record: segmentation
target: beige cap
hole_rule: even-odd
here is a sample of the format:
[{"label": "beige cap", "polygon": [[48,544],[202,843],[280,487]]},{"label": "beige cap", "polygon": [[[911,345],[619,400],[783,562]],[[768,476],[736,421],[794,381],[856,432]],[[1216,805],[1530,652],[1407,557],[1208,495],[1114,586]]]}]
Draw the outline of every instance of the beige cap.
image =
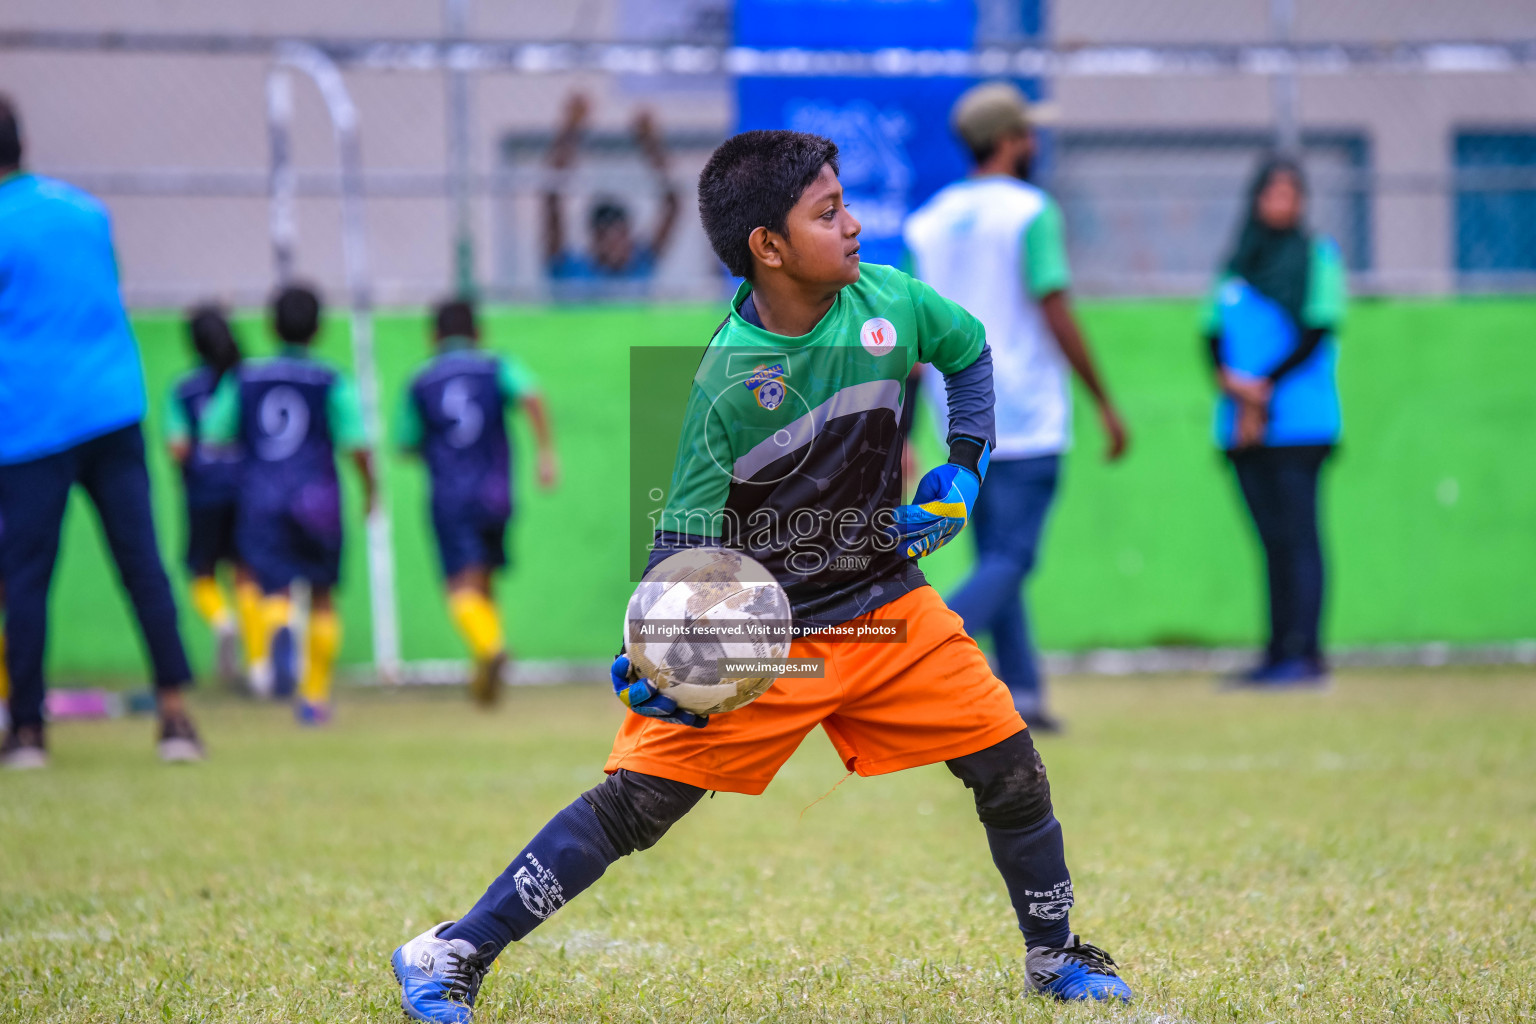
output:
[{"label": "beige cap", "polygon": [[1007,81],[991,81],[969,88],[956,102],[951,112],[950,122],[953,130],[972,149],[986,149],[1006,134],[1025,131],[1032,125],[1047,124],[1055,120],[1056,108],[1046,104],[1032,104],[1017,86]]}]

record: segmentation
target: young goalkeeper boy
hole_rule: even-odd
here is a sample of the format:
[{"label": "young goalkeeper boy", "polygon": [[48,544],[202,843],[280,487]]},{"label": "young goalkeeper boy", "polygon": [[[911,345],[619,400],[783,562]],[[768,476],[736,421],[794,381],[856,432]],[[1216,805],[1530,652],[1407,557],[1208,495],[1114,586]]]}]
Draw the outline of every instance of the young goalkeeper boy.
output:
[{"label": "young goalkeeper boy", "polygon": [[[714,250],[730,270],[745,278],[697,373],[652,564],[679,547],[716,543],[752,554],[786,586],[799,630],[879,619],[906,623],[903,643],[839,643],[811,634],[793,643],[791,657],[825,658],[826,679],[785,678],[744,709],[706,719],[681,710],[619,655],[613,666],[614,690],[630,710],[605,767],[608,777],[550,820],[466,915],[406,942],[391,957],[406,1013],[417,1020],[469,1022],[479,985],[494,958],[593,883],[620,857],[652,846],[710,790],[760,794],[811,728],[821,724],[851,772],[872,776],[942,761],[970,790],[1023,933],[1030,988],[1061,999],[1127,999],[1131,995],[1107,954],[1072,935],[1067,917],[1074,897],[1043,765],[1005,687],[917,568],[916,559],[949,541],[962,529],[985,475],[993,433],[990,355],[980,322],[927,286],[887,266],[859,267],[858,222],[844,205],[835,145],[822,137],[787,131],[754,131],[735,136],[716,150],[700,176],[700,213]],[[913,505],[900,506],[902,388],[914,361],[930,363],[945,375],[950,409],[950,461],[923,477]]]}]

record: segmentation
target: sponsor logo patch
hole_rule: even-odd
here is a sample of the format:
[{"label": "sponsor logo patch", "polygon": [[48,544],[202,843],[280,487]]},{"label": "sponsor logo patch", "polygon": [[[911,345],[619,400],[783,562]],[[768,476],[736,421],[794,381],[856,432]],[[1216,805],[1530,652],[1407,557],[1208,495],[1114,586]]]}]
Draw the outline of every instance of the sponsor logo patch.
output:
[{"label": "sponsor logo patch", "polygon": [[546,869],[531,853],[525,855],[529,863],[518,868],[513,877],[519,897],[529,911],[542,920],[548,917],[566,903],[563,890],[553,873]]},{"label": "sponsor logo patch", "polygon": [[865,321],[860,330],[861,345],[874,356],[884,356],[895,348],[897,341],[897,333],[893,323],[882,317],[876,317]]},{"label": "sponsor logo patch", "polygon": [[1033,901],[1028,904],[1027,914],[1044,920],[1053,921],[1064,919],[1074,902],[1071,881],[1066,880],[1046,891],[1026,891],[1027,896],[1043,898],[1037,902]]}]

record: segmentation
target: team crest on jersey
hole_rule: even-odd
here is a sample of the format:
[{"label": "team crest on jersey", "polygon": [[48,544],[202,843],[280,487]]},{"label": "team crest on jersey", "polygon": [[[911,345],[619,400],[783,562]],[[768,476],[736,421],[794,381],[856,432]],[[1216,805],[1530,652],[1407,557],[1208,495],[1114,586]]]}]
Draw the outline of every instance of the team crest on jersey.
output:
[{"label": "team crest on jersey", "polygon": [[865,321],[860,330],[861,345],[873,356],[883,356],[895,348],[897,340],[897,333],[893,323],[882,317],[875,317]]},{"label": "team crest on jersey", "polygon": [[757,366],[742,384],[753,392],[760,406],[769,411],[777,409],[782,403],[786,395],[786,388],[783,382],[784,368],[782,362]]}]

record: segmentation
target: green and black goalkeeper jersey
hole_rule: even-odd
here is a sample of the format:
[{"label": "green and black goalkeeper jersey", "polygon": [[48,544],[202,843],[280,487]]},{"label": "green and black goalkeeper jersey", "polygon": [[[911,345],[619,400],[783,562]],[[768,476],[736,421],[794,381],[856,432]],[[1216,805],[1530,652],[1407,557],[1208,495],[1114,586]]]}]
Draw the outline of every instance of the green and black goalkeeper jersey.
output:
[{"label": "green and black goalkeeper jersey", "polygon": [[692,388],[669,493],[659,526],[661,544],[687,537],[714,539],[760,560],[786,588],[799,625],[834,625],[870,611],[926,583],[919,569],[881,529],[902,497],[900,416],[907,377],[915,362],[929,363],[948,376],[973,364],[985,346],[984,329],[978,320],[922,282],[887,266],[865,265],[858,283],[844,288],[812,333],[795,339],[774,334],[745,321],[739,311],[751,288],[744,283],[703,357]]}]

